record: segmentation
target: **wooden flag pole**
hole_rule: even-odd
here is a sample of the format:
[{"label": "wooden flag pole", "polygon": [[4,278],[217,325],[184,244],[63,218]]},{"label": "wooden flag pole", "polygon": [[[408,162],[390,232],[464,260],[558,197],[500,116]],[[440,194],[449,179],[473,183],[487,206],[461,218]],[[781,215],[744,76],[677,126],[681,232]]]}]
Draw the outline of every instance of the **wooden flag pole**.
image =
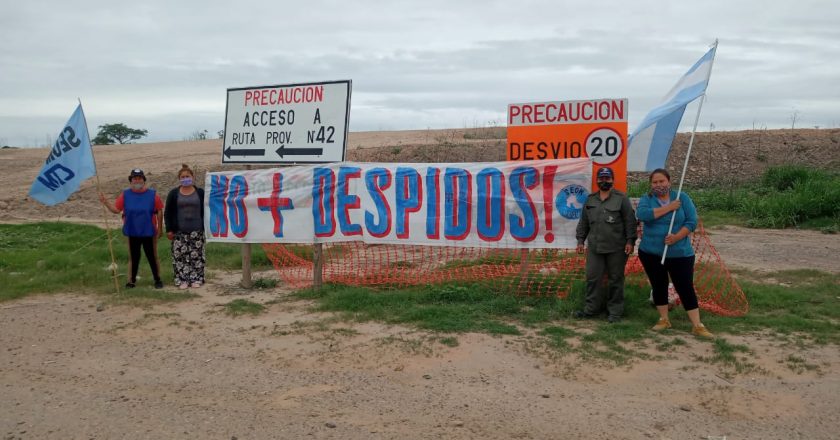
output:
[{"label": "wooden flag pole", "polygon": [[[107,240],[108,242],[108,246],[112,263],[111,262],[112,275],[114,282],[115,290],[117,294],[120,294],[117,269],[118,268],[117,264],[115,260],[115,256],[112,239],[110,232],[110,225],[108,219],[108,214],[104,205],[102,205],[102,213],[105,220]],[[96,176],[96,183],[97,193],[102,193],[99,180],[98,173]],[[95,163],[95,157],[94,160]]]},{"label": "wooden flag pole", "polygon": [[[106,227],[106,233],[111,260],[111,269],[116,293],[120,294],[117,269],[118,267],[116,262],[110,230],[110,226],[107,213],[105,209],[105,206],[100,203],[102,206],[102,212]],[[92,143],[84,112],[82,112],[84,119],[85,127],[90,145],[91,153],[97,172],[95,175],[96,179],[96,184],[97,196],[102,192],[98,172],[98,166],[96,166],[96,161]],[[79,98],[80,107],[82,104]]]}]

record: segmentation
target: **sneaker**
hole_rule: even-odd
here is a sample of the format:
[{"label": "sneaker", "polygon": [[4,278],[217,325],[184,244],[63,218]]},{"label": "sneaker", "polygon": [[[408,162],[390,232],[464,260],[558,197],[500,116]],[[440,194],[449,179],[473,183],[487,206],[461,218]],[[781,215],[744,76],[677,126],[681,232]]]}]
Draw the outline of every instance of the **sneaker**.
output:
[{"label": "sneaker", "polygon": [[162,281],[158,280],[159,281],[155,281],[154,286],[155,289],[162,289],[164,286]]},{"label": "sneaker", "polygon": [[622,318],[621,316],[611,315],[609,317],[608,315],[607,321],[610,323],[617,323],[621,322]]},{"label": "sneaker", "polygon": [[590,319],[594,318],[594,315],[584,312],[586,311],[578,310],[580,311],[575,311],[573,315],[575,318],[582,319]]},{"label": "sneaker", "polygon": [[177,287],[182,290],[186,290],[189,286],[189,284],[185,282],[183,282]]},{"label": "sneaker", "polygon": [[125,286],[125,287],[130,289],[135,287],[135,283],[133,282],[127,282]]},{"label": "sneaker", "polygon": [[714,338],[714,335],[702,324],[698,325],[700,326],[694,326],[692,329],[692,334],[699,337],[708,338]]},{"label": "sneaker", "polygon": [[651,330],[656,331],[662,331],[666,329],[671,328],[672,326],[668,318],[660,318],[656,324],[651,328]]},{"label": "sneaker", "polygon": [[191,285],[192,288],[198,288],[202,286],[202,283],[198,282],[193,282]]}]

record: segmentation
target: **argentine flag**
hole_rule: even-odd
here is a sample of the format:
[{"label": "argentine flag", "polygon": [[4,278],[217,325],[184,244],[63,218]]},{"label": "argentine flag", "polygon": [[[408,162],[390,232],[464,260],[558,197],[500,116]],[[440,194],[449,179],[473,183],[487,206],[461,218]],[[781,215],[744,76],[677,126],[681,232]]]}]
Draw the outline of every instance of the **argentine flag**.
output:
[{"label": "argentine flag", "polygon": [[42,168],[36,177],[31,187],[29,194],[32,198],[46,205],[51,206],[64,202],[73,193],[77,190],[83,181],[96,174],[96,169],[85,118],[80,103],[58,136]]},{"label": "argentine flag", "polygon": [[704,94],[707,87],[717,46],[717,43],[698,61],[687,72],[661,101],[659,105],[652,109],[629,137],[627,171],[652,171],[658,168],[664,168],[669,151],[687,104]]}]

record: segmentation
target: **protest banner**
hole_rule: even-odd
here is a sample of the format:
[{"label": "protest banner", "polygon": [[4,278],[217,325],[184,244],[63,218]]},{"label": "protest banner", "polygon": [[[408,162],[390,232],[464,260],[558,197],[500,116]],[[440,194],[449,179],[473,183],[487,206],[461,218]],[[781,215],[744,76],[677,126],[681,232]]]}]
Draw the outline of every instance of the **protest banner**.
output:
[{"label": "protest banner", "polygon": [[205,227],[208,240],[247,243],[323,243],[340,241],[441,246],[541,248],[575,248],[575,229],[591,182],[591,162],[587,159],[526,162],[402,164],[396,163],[344,163],[257,170],[215,172],[207,174],[205,187],[209,189],[206,205]]}]

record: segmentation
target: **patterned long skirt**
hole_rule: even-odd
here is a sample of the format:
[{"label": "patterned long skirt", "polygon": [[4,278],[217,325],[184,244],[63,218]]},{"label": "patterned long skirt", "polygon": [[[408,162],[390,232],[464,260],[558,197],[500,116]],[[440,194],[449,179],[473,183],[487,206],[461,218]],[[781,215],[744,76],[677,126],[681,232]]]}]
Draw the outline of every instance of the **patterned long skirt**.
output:
[{"label": "patterned long skirt", "polygon": [[205,283],[205,239],[203,231],[194,231],[192,232],[176,232],[172,244],[172,256],[174,277],[176,286],[185,283]]}]

